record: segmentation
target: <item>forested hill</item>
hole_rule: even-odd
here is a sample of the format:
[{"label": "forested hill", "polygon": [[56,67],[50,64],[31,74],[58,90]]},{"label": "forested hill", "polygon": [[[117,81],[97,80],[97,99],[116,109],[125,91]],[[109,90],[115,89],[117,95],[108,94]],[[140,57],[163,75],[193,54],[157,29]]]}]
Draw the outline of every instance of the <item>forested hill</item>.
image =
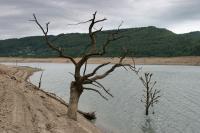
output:
[{"label": "forested hill", "polygon": [[[143,57],[155,56],[159,57],[174,56],[195,56],[200,55],[200,32],[194,32],[183,34],[176,34],[166,29],[162,29],[151,26],[149,27],[134,28],[124,29],[120,30],[120,34],[126,37],[116,41],[111,44],[108,48],[108,54],[105,56],[120,56],[122,53],[122,48],[126,48],[131,51],[129,56],[133,54],[134,56]],[[32,37],[26,37],[18,39],[14,39],[0,40],[0,56],[10,56],[31,57],[51,57],[56,56],[57,53],[53,51],[46,46],[42,36],[36,36]],[[71,34],[57,35],[61,37],[55,40],[56,36],[49,36],[50,40],[54,40],[55,45],[59,45],[60,47],[64,47],[66,54],[73,56],[78,56],[86,50],[90,42],[88,34],[72,33]],[[97,35],[97,44],[99,48],[101,44],[105,42],[107,36],[112,30],[108,31],[103,31]]]}]

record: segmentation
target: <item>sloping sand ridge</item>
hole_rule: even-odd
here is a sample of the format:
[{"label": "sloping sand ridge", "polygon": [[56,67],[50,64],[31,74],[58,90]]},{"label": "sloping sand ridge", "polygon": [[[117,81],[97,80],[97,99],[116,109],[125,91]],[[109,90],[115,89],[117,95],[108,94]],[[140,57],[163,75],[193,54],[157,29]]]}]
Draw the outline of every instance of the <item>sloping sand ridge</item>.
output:
[{"label": "sloping sand ridge", "polygon": [[43,92],[39,90],[35,86],[25,80],[33,73],[33,69],[26,67],[11,67],[0,65],[0,133],[100,133],[102,132],[98,129],[91,123],[82,116],[78,114],[78,122],[69,119],[66,115],[67,111],[67,107],[56,100],[50,97]]}]

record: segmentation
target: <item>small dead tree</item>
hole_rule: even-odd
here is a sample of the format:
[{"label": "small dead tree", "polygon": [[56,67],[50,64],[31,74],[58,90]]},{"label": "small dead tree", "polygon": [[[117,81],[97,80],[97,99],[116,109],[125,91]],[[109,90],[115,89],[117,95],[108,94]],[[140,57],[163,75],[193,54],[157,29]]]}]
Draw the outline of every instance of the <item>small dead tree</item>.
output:
[{"label": "small dead tree", "polygon": [[42,73],[41,73],[38,85],[39,90],[40,89],[42,81],[43,74],[43,70]]},{"label": "small dead tree", "polygon": [[[119,62],[115,64],[111,65],[111,67],[101,74],[97,74],[97,70],[98,71],[105,66],[109,65],[110,63],[111,62],[107,62],[99,65],[91,72],[86,74],[88,60],[93,57],[100,57],[104,55],[105,55],[107,47],[112,42],[120,39],[124,36],[120,36],[119,33],[120,24],[118,28],[115,32],[109,34],[107,38],[103,44],[101,45],[101,49],[97,49],[96,44],[96,39],[97,33],[101,32],[103,28],[97,29],[93,27],[98,23],[102,22],[106,20],[106,18],[101,19],[97,20],[96,17],[97,12],[96,11],[93,15],[92,19],[89,20],[84,22],[78,23],[79,24],[86,23],[90,23],[89,28],[90,45],[90,49],[89,52],[85,51],[78,61],[76,60],[72,57],[64,54],[64,49],[53,44],[53,42],[49,40],[48,36],[49,26],[49,21],[44,28],[37,19],[34,13],[33,16],[33,20],[41,30],[44,35],[44,38],[46,43],[52,50],[56,51],[59,55],[59,57],[62,57],[68,59],[72,62],[75,67],[73,75],[75,80],[71,82],[70,89],[70,96],[68,110],[67,114],[69,118],[74,119],[72,120],[77,120],[77,112],[79,99],[84,90],[86,90],[93,91],[97,93],[103,98],[108,101],[107,97],[102,94],[100,90],[104,91],[107,94],[112,97],[114,96],[100,83],[97,81],[106,77],[111,73],[117,68],[121,67],[125,68],[126,67],[130,68],[130,70],[134,70],[136,66],[132,66],[129,64],[124,64],[123,61],[126,55],[126,54],[119,58]],[[89,85],[88,84],[98,88],[98,89],[86,87],[85,85]],[[82,74],[81,70],[82,66],[84,70]]]},{"label": "small dead tree", "polygon": [[153,107],[154,103],[158,103],[160,97],[159,93],[160,95],[160,90],[156,89],[154,89],[155,84],[156,86],[156,81],[151,81],[152,79],[153,74],[151,73],[144,73],[144,76],[140,76],[139,73],[139,71],[136,72],[136,73],[139,77],[139,78],[143,84],[143,86],[146,88],[142,91],[144,91],[143,98],[141,99],[141,103],[142,101],[145,105],[145,115],[148,115],[149,113],[149,108],[152,107]]}]

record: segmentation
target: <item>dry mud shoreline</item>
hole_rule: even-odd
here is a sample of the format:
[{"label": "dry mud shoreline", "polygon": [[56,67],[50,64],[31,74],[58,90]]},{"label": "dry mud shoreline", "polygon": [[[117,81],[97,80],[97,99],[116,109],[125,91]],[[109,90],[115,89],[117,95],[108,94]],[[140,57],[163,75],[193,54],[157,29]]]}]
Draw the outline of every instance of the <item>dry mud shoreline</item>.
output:
[{"label": "dry mud shoreline", "polygon": [[[151,65],[200,65],[200,56],[185,56],[181,57],[150,57],[134,58],[134,60],[136,64]],[[0,62],[18,62],[22,63],[33,62],[38,62],[55,63],[70,63],[70,61],[62,58],[24,58],[6,57],[0,57]],[[103,63],[108,62],[115,63],[119,61],[119,59],[117,58],[92,58],[88,60],[88,63],[95,64]],[[125,60],[124,58],[124,63],[133,63],[132,59],[130,58],[126,58]],[[79,60],[79,58],[76,58],[76,60]]]},{"label": "dry mud shoreline", "polygon": [[36,86],[26,81],[26,80],[35,70],[31,68],[27,67],[15,67],[0,65],[0,133],[100,133],[102,132],[91,123],[78,113],[78,122],[69,119],[66,115],[67,111],[67,107],[59,102],[59,101],[48,96],[44,91],[38,90]]}]

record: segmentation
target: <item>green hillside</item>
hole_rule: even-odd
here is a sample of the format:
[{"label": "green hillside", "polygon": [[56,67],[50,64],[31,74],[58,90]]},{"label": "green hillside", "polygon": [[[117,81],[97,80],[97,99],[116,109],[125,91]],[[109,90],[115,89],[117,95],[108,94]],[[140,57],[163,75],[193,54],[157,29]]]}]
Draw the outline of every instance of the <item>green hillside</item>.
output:
[{"label": "green hillside", "polygon": [[[127,37],[117,41],[113,42],[108,48],[108,52],[106,56],[118,56],[122,53],[121,49],[124,47],[130,50],[134,56],[141,57],[158,56],[156,57],[185,56],[196,56],[200,55],[200,32],[194,32],[183,34],[176,34],[166,29],[162,29],[151,26],[147,27],[124,29],[120,30],[120,34]],[[10,56],[31,57],[55,57],[57,53],[53,51],[46,46],[42,36],[35,36],[33,37],[26,37],[18,39],[14,39],[0,40],[0,56]],[[90,42],[89,38],[87,34],[72,33],[70,34],[65,34],[58,39],[54,42],[55,44],[65,48],[66,54],[73,56],[79,56],[86,49]],[[103,42],[104,42],[108,34],[114,31],[110,30],[111,31],[103,31],[97,35],[97,44],[99,48]],[[56,36],[50,36],[51,41],[58,37]]]}]

